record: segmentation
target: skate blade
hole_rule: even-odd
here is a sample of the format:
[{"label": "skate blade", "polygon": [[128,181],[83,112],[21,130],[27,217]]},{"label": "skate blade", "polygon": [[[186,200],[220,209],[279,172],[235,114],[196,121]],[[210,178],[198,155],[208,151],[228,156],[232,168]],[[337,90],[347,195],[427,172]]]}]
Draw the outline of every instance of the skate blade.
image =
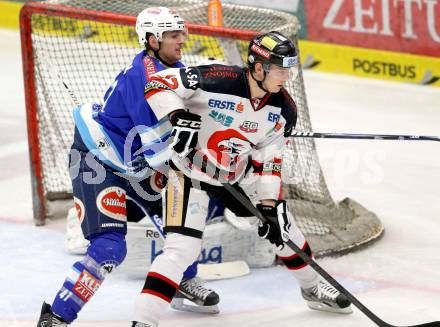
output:
[{"label": "skate blade", "polygon": [[310,301],[306,301],[307,304],[310,309],[327,312],[329,312],[341,314],[350,314],[353,312],[351,306],[349,306],[345,308],[337,308],[331,307],[321,303],[317,302]]},{"label": "skate blade", "polygon": [[188,304],[184,302],[191,302],[182,298],[173,298],[173,299],[170,305],[173,309],[180,311],[199,313],[206,314],[217,314],[220,312],[218,306],[218,305],[207,306],[203,306],[192,304]]}]

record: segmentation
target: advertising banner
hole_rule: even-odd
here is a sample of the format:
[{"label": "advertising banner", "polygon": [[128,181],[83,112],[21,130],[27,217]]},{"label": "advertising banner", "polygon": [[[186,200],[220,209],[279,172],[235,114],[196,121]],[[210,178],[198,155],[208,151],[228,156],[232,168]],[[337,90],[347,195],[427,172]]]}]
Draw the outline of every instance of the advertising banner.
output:
[{"label": "advertising banner", "polygon": [[440,86],[440,58],[437,58],[392,52],[380,50],[374,50],[356,47],[327,44],[309,41],[301,41],[300,48],[304,68],[327,72],[347,74],[359,76],[425,85]]},{"label": "advertising banner", "polygon": [[436,57],[440,57],[440,0],[320,0],[318,1],[304,1],[307,21],[308,40],[322,42],[348,45],[359,47],[408,53]]},{"label": "advertising banner", "polygon": [[3,28],[14,29],[18,29],[19,27],[19,12],[22,6],[23,6],[22,3],[18,3],[7,1],[0,1],[0,27]]}]

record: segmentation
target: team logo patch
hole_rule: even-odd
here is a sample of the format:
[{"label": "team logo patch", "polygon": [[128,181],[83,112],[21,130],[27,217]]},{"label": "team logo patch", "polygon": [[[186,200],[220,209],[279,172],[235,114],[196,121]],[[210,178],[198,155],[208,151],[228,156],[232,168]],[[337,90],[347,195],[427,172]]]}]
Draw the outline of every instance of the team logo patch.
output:
[{"label": "team logo patch", "polygon": [[149,80],[151,75],[155,74],[157,71],[156,67],[153,61],[150,56],[145,56],[143,60],[144,66],[146,69],[147,79]]},{"label": "team logo patch", "polygon": [[266,131],[266,136],[268,136],[270,134],[275,133],[279,131],[280,131],[283,126],[278,122],[276,122],[274,127],[267,132]]},{"label": "team logo patch", "polygon": [[118,265],[119,264],[115,261],[108,261],[104,263],[100,266],[99,273],[102,279],[103,279],[115,269]]},{"label": "team logo patch", "polygon": [[268,115],[268,121],[271,122],[278,122],[280,118],[280,115],[272,112],[269,112]]},{"label": "team logo patch", "polygon": [[244,109],[244,106],[242,102],[236,103],[231,101],[215,99],[209,99],[208,102],[208,107],[212,108],[213,109],[222,109],[227,110],[234,111],[238,113],[242,113]]},{"label": "team logo patch", "polygon": [[[208,149],[211,155],[215,156],[217,163],[224,168],[229,170],[233,165],[238,165],[242,163],[239,160],[240,156],[251,152],[251,145],[248,139],[236,130],[228,129],[229,130],[215,132],[210,138],[207,143]],[[246,164],[247,160],[244,160],[242,164]]]},{"label": "team logo patch", "polygon": [[160,88],[169,90],[176,89],[177,89],[179,84],[175,75],[168,75],[164,76],[152,76],[150,80],[149,85],[153,86],[156,88]]},{"label": "team logo patch", "polygon": [[254,44],[251,46],[251,50],[263,57],[267,59],[270,59],[270,52]]},{"label": "team logo patch", "polygon": [[285,57],[283,60],[283,67],[294,67],[292,66],[298,65],[298,57]]},{"label": "team logo patch", "polygon": [[276,161],[264,163],[263,168],[263,172],[270,172],[276,174],[280,174],[281,172],[281,164],[280,160],[276,160]]},{"label": "team logo patch", "polygon": [[94,112],[98,112],[102,110],[102,106],[103,105],[99,104],[94,103],[92,106],[92,111]]},{"label": "team logo patch", "polygon": [[210,78],[219,79],[226,79],[235,80],[240,76],[238,72],[236,71],[234,67],[225,66],[219,65],[211,65],[208,70],[205,70],[201,73],[203,73],[203,78],[206,79],[212,79]]},{"label": "team logo patch", "polygon": [[194,67],[188,67],[180,70],[180,76],[182,80],[183,86],[188,89],[192,89],[195,90],[199,87],[200,83],[200,74],[198,70]]},{"label": "team logo patch", "polygon": [[242,102],[239,102],[236,106],[235,111],[239,113],[242,113],[244,110],[244,106]]},{"label": "team logo patch", "polygon": [[86,271],[82,271],[82,272],[78,279],[73,287],[73,291],[82,301],[87,302],[96,292],[99,288],[101,284],[102,283],[91,274]]},{"label": "team logo patch", "polygon": [[116,187],[110,187],[105,189],[100,192],[97,198],[97,204],[98,210],[107,216],[114,219],[121,221],[127,221],[126,206],[126,192],[122,188]]},{"label": "team logo patch", "polygon": [[75,197],[74,198],[74,204],[77,214],[78,219],[81,224],[84,219],[85,215],[85,208],[83,202],[79,199]]},{"label": "team logo patch", "polygon": [[211,117],[214,121],[218,122],[227,127],[230,127],[234,119],[232,116],[229,116],[219,112],[215,110],[211,110],[210,114],[209,112],[209,117]]},{"label": "team logo patch", "polygon": [[241,130],[247,133],[256,133],[258,130],[258,123],[250,121],[245,121],[239,126],[240,130]]},{"label": "team logo patch", "polygon": [[152,7],[147,9],[147,13],[151,14],[158,15],[162,12],[161,8],[156,7]]},{"label": "team logo patch", "polygon": [[152,76],[150,80],[146,85],[144,91],[144,97],[147,99],[153,95],[159,92],[166,90],[172,90],[177,89],[179,85],[177,79],[175,75],[167,75],[165,76]]},{"label": "team logo patch", "polygon": [[106,138],[103,138],[101,139],[96,142],[96,147],[99,149],[104,149],[110,146],[110,144]]}]

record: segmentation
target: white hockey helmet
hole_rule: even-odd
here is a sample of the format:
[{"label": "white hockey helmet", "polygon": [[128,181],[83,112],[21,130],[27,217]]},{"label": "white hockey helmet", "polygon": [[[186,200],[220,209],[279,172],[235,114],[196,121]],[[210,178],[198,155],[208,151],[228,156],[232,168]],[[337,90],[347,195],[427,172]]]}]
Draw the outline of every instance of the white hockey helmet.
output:
[{"label": "white hockey helmet", "polygon": [[140,44],[144,45],[146,41],[146,33],[152,33],[160,43],[162,40],[162,34],[167,31],[172,31],[181,30],[186,31],[185,23],[183,19],[179,16],[175,10],[165,7],[151,7],[145,9],[137,16],[136,27],[136,31],[138,35]]}]

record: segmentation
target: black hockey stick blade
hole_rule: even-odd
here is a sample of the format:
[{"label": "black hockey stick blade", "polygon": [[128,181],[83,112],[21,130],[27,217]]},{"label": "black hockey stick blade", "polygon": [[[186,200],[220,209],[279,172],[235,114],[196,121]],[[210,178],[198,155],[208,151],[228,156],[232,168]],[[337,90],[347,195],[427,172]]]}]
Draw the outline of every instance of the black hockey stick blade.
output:
[{"label": "black hockey stick blade", "polygon": [[[338,282],[299,247],[290,240],[284,244],[288,246],[298,254],[298,256],[308,264],[331,285],[341,293],[345,295],[358,309],[378,326],[383,327],[399,327],[387,323],[376,315],[364,305],[344,287]],[[223,183],[223,185],[227,191],[239,201],[253,214],[259,219],[263,221],[263,222],[267,220],[253,204],[250,200],[238,191],[231,185],[228,183]],[[435,321],[416,325],[411,325],[406,327],[420,327],[424,326],[429,327],[440,327],[440,321]]]},{"label": "black hockey stick blade", "polygon": [[[421,324],[409,326],[410,327],[420,327],[424,326],[429,327],[436,327],[440,326],[440,322],[439,321],[436,321],[432,322]],[[392,325],[386,325],[389,326],[394,326]]]},{"label": "black hockey stick blade", "polygon": [[293,131],[289,137],[296,138],[316,138],[339,139],[347,139],[370,140],[383,140],[406,141],[433,141],[440,142],[440,136],[413,135],[408,135],[386,134],[362,134],[356,133],[357,134],[348,133],[329,133],[313,132],[309,132]]}]

